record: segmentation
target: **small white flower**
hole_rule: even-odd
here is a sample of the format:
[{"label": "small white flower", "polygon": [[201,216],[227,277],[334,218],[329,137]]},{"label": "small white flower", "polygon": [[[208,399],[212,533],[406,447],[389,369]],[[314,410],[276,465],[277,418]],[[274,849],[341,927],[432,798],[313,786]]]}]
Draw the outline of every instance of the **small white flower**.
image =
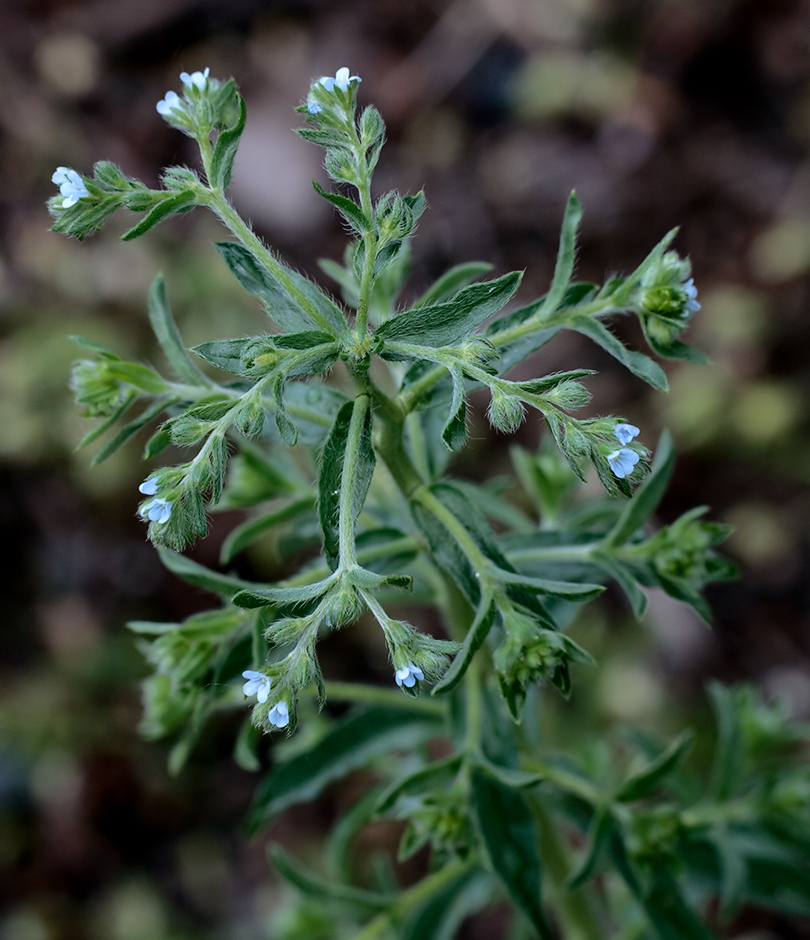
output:
[{"label": "small white flower", "polygon": [[167,522],[171,515],[172,502],[163,498],[157,498],[147,503],[141,507],[140,512],[142,517],[158,524],[163,524]]},{"label": "small white flower", "polygon": [[210,69],[205,67],[204,72],[196,71],[190,74],[186,72],[180,73],[180,78],[184,85],[190,89],[196,86],[200,91],[204,91],[208,80]]},{"label": "small white flower", "polygon": [[243,694],[246,696],[251,696],[255,694],[259,703],[265,703],[269,697],[272,679],[263,673],[253,670],[244,670],[241,675],[247,680],[243,686]]},{"label": "small white flower", "polygon": [[322,112],[322,108],[318,103],[310,100],[307,104],[307,109],[310,114],[314,115]]},{"label": "small white flower", "polygon": [[56,169],[51,178],[53,183],[58,186],[63,197],[62,204],[63,209],[70,208],[83,198],[90,195],[80,175],[74,170],[67,167],[61,166]]},{"label": "small white flower", "polygon": [[139,491],[143,494],[152,496],[156,495],[158,488],[156,477],[152,477],[143,482],[139,487]]},{"label": "small white flower", "polygon": [[621,448],[607,455],[607,460],[614,475],[619,478],[623,478],[631,474],[633,470],[640,458],[638,453],[631,449],[627,448]]},{"label": "small white flower", "polygon": [[398,686],[402,687],[403,685],[411,689],[415,684],[417,680],[424,680],[424,675],[421,669],[410,661],[406,666],[396,670],[395,675],[395,680]]},{"label": "small white flower", "polygon": [[353,81],[361,82],[362,80],[358,75],[350,75],[350,70],[346,67],[341,67],[337,72],[334,78],[327,76],[320,77],[320,84],[330,92],[337,87],[343,92],[347,91],[350,84]]},{"label": "small white flower", "polygon": [[640,429],[639,428],[627,423],[618,423],[614,429],[614,435],[622,445],[627,444],[640,434]]},{"label": "small white flower", "polygon": [[685,314],[687,317],[691,315],[691,313],[701,309],[701,304],[696,300],[697,294],[697,288],[695,287],[693,278],[689,278],[689,280],[684,283],[683,287],[688,299],[685,305]]},{"label": "small white flower", "polygon": [[175,91],[168,91],[163,99],[158,102],[155,109],[164,117],[170,117],[173,111],[183,114],[187,113],[186,106]]},{"label": "small white flower", "polygon": [[289,722],[289,710],[287,705],[284,701],[280,701],[271,708],[268,714],[268,719],[271,724],[278,728],[283,728],[288,726]]}]

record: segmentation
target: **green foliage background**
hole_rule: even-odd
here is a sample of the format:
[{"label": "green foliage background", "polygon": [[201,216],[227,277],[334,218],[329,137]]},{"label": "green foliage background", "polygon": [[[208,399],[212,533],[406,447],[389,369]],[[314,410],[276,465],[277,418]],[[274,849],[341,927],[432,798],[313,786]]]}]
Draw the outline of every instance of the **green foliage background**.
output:
[{"label": "green foliage background", "polygon": [[[745,581],[709,593],[717,621],[714,634],[657,597],[643,628],[634,626],[621,596],[609,597],[581,628],[581,639],[604,663],[597,678],[581,681],[570,704],[550,705],[561,741],[600,732],[616,720],[670,733],[706,715],[705,678],[754,679],[788,697],[798,715],[808,713],[806,312],[810,247],[806,177],[808,74],[800,38],[807,13],[801,3],[716,5],[559,3],[420,5],[179,3],[167,11],[116,3],[4,7],[4,192],[3,344],[0,350],[5,558],[0,710],[3,938],[264,936],[289,901],[269,875],[261,844],[244,842],[237,829],[253,789],[253,778],[235,767],[215,730],[185,776],[169,780],[160,747],[139,743],[136,685],[144,667],[122,625],[129,619],[178,620],[207,605],[204,597],[163,573],[133,515],[142,474],[138,448],[124,449],[96,470],[71,450],[85,429],[66,393],[71,333],[90,335],[141,361],[156,360],[143,300],[155,269],[164,269],[188,344],[210,340],[227,308],[231,336],[255,330],[257,315],[210,252],[220,230],[202,217],[175,220],[139,242],[121,246],[112,231],[82,246],[49,233],[43,203],[55,164],[83,168],[104,153],[151,183],[157,167],[193,156],[151,109],[183,67],[237,75],[250,104],[254,136],[236,166],[236,197],[289,262],[313,273],[315,257],[339,257],[344,233],[308,188],[319,156],[290,132],[296,117],[289,109],[312,77],[348,63],[372,85],[392,136],[380,173],[403,191],[426,188],[431,209],[422,219],[412,282],[416,291],[448,264],[480,257],[496,261],[498,272],[527,267],[526,291],[540,294],[550,280],[562,205],[574,185],[586,206],[579,278],[599,280],[614,270],[629,270],[670,226],[682,224],[678,248],[692,257],[704,307],[689,338],[712,356],[713,368],[671,367],[671,396],[652,396],[584,341],[542,361],[543,373],[575,362],[600,370],[593,389],[599,410],[625,413],[654,440],[654,426],[670,426],[682,457],[660,518],[670,522],[699,499],[738,530],[731,547],[746,569]],[[329,790],[326,801],[286,815],[271,835],[303,856],[317,857],[320,835],[363,780]],[[325,667],[341,678],[390,677],[385,652],[362,627],[330,641]],[[506,466],[506,439],[492,435],[481,413],[455,472],[476,479]],[[748,913],[726,930],[729,937],[757,928],[779,937],[802,936],[803,928],[772,915]],[[395,845],[400,833],[381,823],[365,836],[368,856]],[[251,567],[281,566],[282,548],[257,548]],[[214,565],[218,548],[216,526],[195,557]],[[530,420],[516,436],[533,447],[541,426]],[[405,882],[420,874],[418,859],[400,875]]]}]

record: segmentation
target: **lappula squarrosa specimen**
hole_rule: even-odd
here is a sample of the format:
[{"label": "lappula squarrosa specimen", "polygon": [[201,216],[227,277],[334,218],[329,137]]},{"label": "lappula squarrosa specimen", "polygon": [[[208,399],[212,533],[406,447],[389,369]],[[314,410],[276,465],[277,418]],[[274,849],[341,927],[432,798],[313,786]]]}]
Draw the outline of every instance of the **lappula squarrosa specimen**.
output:
[{"label": "lappula squarrosa specimen", "polygon": [[[200,169],[169,167],[154,191],[107,161],[96,164],[92,178],[61,166],[53,177],[62,192],[50,201],[55,230],[83,239],[120,208],[144,214],[123,238],[134,239],[171,216],[200,207],[210,209],[233,235],[214,247],[241,287],[259,300],[266,316],[255,336],[213,339],[188,351],[178,333],[161,276],[148,294],[149,318],[167,361],[167,372],[125,359],[91,340],[76,338],[88,355],[75,365],[72,386],[87,416],[102,419],[80,444],[84,446],[127,419],[94,456],[99,463],[144,428],[158,424],[144,448],[150,461],[171,444],[190,449],[188,461],[151,470],[142,484],[141,514],[165,564],[178,576],[219,596],[219,606],[178,624],[132,623],[155,674],[145,683],[145,734],[177,736],[170,763],[178,770],[213,711],[253,707],[236,743],[236,759],[257,770],[256,729],[295,731],[300,708],[321,731],[298,753],[276,764],[258,790],[249,825],[256,829],[295,801],[313,799],[328,782],[371,761],[380,781],[336,829],[325,876],[310,875],[278,849],[275,863],[305,894],[309,921],[321,909],[327,936],[448,938],[471,912],[509,897],[524,920],[514,936],[608,937],[709,938],[701,913],[715,893],[729,912],[746,902],[775,903],[767,885],[782,884],[778,907],[810,915],[810,878],[799,850],[810,845],[809,782],[803,770],[770,772],[795,741],[784,717],[757,704],[750,694],[714,690],[720,725],[714,769],[706,781],[683,770],[688,735],[667,746],[637,735],[635,758],[597,769],[572,752],[561,759],[546,755],[537,714],[538,688],[549,683],[568,696],[573,664],[593,661],[566,631],[581,607],[615,580],[640,616],[653,586],[709,615],[701,588],[734,572],[714,550],[728,532],[694,511],[654,533],[648,526],[673,470],[673,445],[664,434],[652,460],[640,430],[620,416],[577,418],[574,413],[589,401],[584,368],[513,381],[511,369],[568,329],[584,334],[621,362],[636,377],[665,392],[667,376],[653,359],[622,344],[606,324],[613,316],[635,315],[656,355],[696,361],[702,356],[679,339],[698,305],[689,263],[670,248],[676,232],[668,233],[630,275],[600,285],[572,282],[580,204],[572,193],[565,210],[556,268],[547,294],[504,312],[520,288],[520,271],[485,280],[491,265],[475,262],[454,266],[416,300],[401,302],[414,228],[426,205],[424,194],[374,193],[371,182],[386,132],[374,106],[357,109],[359,77],[345,68],[314,83],[300,107],[303,139],[323,148],[332,191],[313,183],[352,231],[343,261],[320,263],[341,290],[342,304],[283,263],[241,218],[225,195],[247,112],[235,85],[195,71],[156,105],[161,117],[200,145]],[[510,503],[495,486],[450,478],[447,460],[466,443],[468,392],[489,389],[488,419],[499,431],[512,432],[530,408],[541,412],[550,433],[537,454],[511,450],[524,502]],[[378,622],[391,655],[391,686],[328,682],[329,698],[356,706],[336,721],[314,720],[327,692],[315,652],[318,635],[350,625],[362,615]],[[400,857],[432,845],[431,875],[398,895],[382,885],[351,886],[350,839],[368,820],[385,813],[406,821]],[[197,564],[178,552],[207,531],[207,513],[224,508],[249,511],[221,547],[224,566],[259,538],[273,534],[285,553],[312,559],[281,583],[253,583]],[[391,613],[402,599],[439,610],[452,640],[437,640]],[[576,486],[592,466],[607,496],[580,500]],[[450,756],[431,762],[425,745],[442,733],[454,743]],[[569,841],[577,828],[586,835],[580,850]]]}]

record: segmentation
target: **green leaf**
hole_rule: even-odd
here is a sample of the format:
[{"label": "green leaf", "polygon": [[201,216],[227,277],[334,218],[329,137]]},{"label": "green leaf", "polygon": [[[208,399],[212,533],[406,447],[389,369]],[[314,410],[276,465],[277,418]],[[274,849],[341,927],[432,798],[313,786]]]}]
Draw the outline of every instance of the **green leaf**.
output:
[{"label": "green leaf", "polygon": [[632,500],[627,503],[616,524],[603,541],[604,547],[614,547],[624,544],[651,516],[658,506],[666,491],[674,468],[675,454],[672,439],[668,432],[664,431],[659,440],[650,474],[637,490]]},{"label": "green leaf", "polygon": [[486,262],[468,262],[454,266],[447,271],[414,303],[414,307],[419,307],[443,303],[463,288],[492,270],[493,265]]},{"label": "green leaf", "polygon": [[464,920],[490,904],[493,884],[492,876],[480,871],[468,871],[462,874],[441,891],[433,895],[416,914],[401,930],[397,940],[455,940]]},{"label": "green leaf", "polygon": [[258,588],[252,585],[245,590],[241,590],[232,597],[232,602],[237,606],[250,609],[260,607],[273,605],[294,606],[317,598],[323,595],[329,586],[325,580],[306,585],[287,587],[274,587]]},{"label": "green leaf", "polygon": [[630,602],[635,616],[640,619],[643,615],[647,606],[647,598],[633,574],[621,563],[597,551],[593,551],[591,557],[592,561],[605,571],[609,576],[617,582],[624,592]]},{"label": "green leaf", "polygon": [[359,400],[346,402],[339,411],[322,451],[319,475],[319,514],[324,537],[324,551],[331,566],[336,566],[339,553],[340,501],[344,486],[351,486],[350,501],[353,524],[362,509],[373,475],[376,460],[371,441],[372,419],[371,408],[366,404],[362,427],[359,432],[356,462],[349,470],[348,475],[344,478],[344,467],[350,429],[353,422],[355,408],[360,407]]},{"label": "green leaf", "polygon": [[75,334],[71,334],[68,338],[81,347],[107,360],[121,361],[121,357],[107,347],[91,339]]},{"label": "green leaf", "polygon": [[493,625],[496,613],[496,608],[490,595],[486,594],[482,597],[472,624],[464,640],[463,647],[458,653],[440,681],[436,683],[431,691],[432,695],[449,692],[458,685],[468,668],[475,654],[483,644]]},{"label": "green leaf", "polygon": [[343,217],[359,236],[367,235],[371,227],[371,223],[359,205],[351,199],[338,193],[329,192],[319,185],[317,181],[313,179],[313,186],[317,193],[337,208]]},{"label": "green leaf", "polygon": [[660,391],[668,391],[669,385],[666,375],[657,363],[644,354],[627,349],[600,321],[587,317],[577,316],[571,318],[569,324],[571,328],[594,341],[625,366],[629,371]]},{"label": "green leaf", "polygon": [[620,802],[631,802],[642,798],[654,791],[675,768],[682,758],[692,742],[692,731],[685,731],[674,740],[658,757],[636,772],[630,775],[617,792],[616,800]]},{"label": "green leaf", "polygon": [[527,916],[539,935],[546,940],[551,940],[552,934],[543,911],[541,897],[541,870],[537,847],[538,837],[529,808],[520,793],[504,786],[488,773],[480,768],[474,768],[471,777],[471,791],[473,807],[484,848],[492,867],[502,881],[512,899]]},{"label": "green leaf", "polygon": [[152,369],[137,363],[121,361],[109,361],[107,367],[109,374],[120,381],[126,382],[152,395],[159,395],[167,391],[167,386],[164,380]]},{"label": "green leaf", "polygon": [[539,578],[500,569],[496,569],[494,573],[497,578],[504,583],[522,586],[532,592],[547,594],[551,594],[575,601],[584,602],[594,599],[604,592],[604,586],[595,584],[559,581]]},{"label": "green leaf", "polygon": [[283,402],[284,375],[280,373],[273,380],[271,391],[275,404],[274,418],[280,435],[285,444],[290,447],[294,446],[298,439],[298,428],[287,412]]},{"label": "green leaf", "polygon": [[308,128],[297,128],[295,132],[305,140],[326,148],[337,147],[347,150],[351,150],[351,143],[346,135],[341,131],[306,127]]},{"label": "green leaf", "polygon": [[325,737],[312,747],[283,764],[276,765],[259,785],[247,822],[248,830],[253,834],[290,805],[315,799],[327,785],[363,765],[372,758],[395,750],[406,751],[417,743],[438,733],[441,727],[440,719],[399,709],[379,707],[352,711],[333,723]]},{"label": "green leaf", "polygon": [[135,419],[127,424],[110,440],[101,447],[94,455],[91,461],[91,466],[96,466],[105,460],[122,446],[139,431],[157,417],[167,408],[178,400],[173,398],[165,397],[158,399]]},{"label": "green leaf", "polygon": [[122,236],[122,240],[129,241],[144,234],[165,219],[175,214],[188,211],[197,204],[197,194],[191,190],[185,190],[168,195],[155,205],[140,222]]},{"label": "green leaf", "polygon": [[711,703],[717,728],[717,734],[711,772],[711,787],[714,797],[718,802],[728,800],[734,792],[734,785],[737,780],[740,767],[741,747],[741,731],[732,691],[719,682],[713,681],[706,686]]},{"label": "green leaf", "polygon": [[268,848],[268,855],[272,863],[283,877],[293,885],[307,898],[319,903],[335,904],[362,912],[375,912],[386,909],[395,899],[395,895],[385,895],[348,885],[331,883],[307,870],[299,863],[293,860],[279,844],[271,844]]},{"label": "green leaf", "polygon": [[308,496],[289,503],[282,507],[271,512],[246,521],[232,530],[222,545],[220,553],[220,564],[227,564],[240,552],[246,547],[251,544],[267,531],[279,525],[311,510],[314,504],[314,497]]},{"label": "green leaf", "polygon": [[716,937],[697,916],[684,898],[680,888],[670,873],[661,865],[656,865],[648,877],[648,883],[645,887],[640,898],[648,917],[662,940],[716,940]]},{"label": "green leaf", "polygon": [[241,354],[246,345],[255,341],[256,337],[246,337],[215,340],[197,345],[191,349],[195,354],[216,367],[237,375],[245,375],[245,365],[241,358]]},{"label": "green leaf", "polygon": [[394,807],[400,797],[418,794],[422,794],[451,783],[457,774],[462,762],[462,756],[458,754],[443,760],[436,761],[392,783],[380,796],[376,806],[376,813],[381,814],[387,812]]},{"label": "green leaf", "polygon": [[463,447],[466,441],[466,407],[464,381],[460,370],[455,367],[449,370],[453,386],[453,394],[449,416],[442,431],[442,440],[450,452],[457,452]]},{"label": "green leaf", "polygon": [[157,546],[157,552],[162,562],[166,568],[186,582],[214,593],[230,596],[243,589],[257,587],[250,582],[214,571],[198,563],[163,546]]},{"label": "green leaf", "polygon": [[247,718],[242,723],[234,745],[233,760],[239,767],[247,772],[256,772],[261,769],[261,763],[256,752],[261,735],[260,730],[253,725],[251,719]]},{"label": "green leaf", "polygon": [[600,860],[609,843],[614,831],[613,821],[608,807],[600,807],[593,815],[588,833],[586,846],[578,863],[567,879],[566,887],[569,891],[573,891],[580,887],[593,875]]},{"label": "green leaf", "polygon": [[582,208],[576,194],[572,191],[567,202],[561,233],[556,264],[551,286],[537,314],[537,318],[541,320],[555,312],[563,300],[573,273],[576,253],[576,241],[577,231],[582,215]]},{"label": "green leaf", "polygon": [[413,342],[424,346],[439,347],[453,344],[464,337],[491,315],[501,309],[511,298],[517,290],[522,278],[522,272],[513,272],[498,279],[464,288],[447,303],[415,307],[398,314],[383,324],[377,331],[377,336],[389,341]]},{"label": "green leaf", "polygon": [[241,136],[244,130],[246,119],[246,109],[244,99],[237,91],[235,95],[239,110],[239,115],[235,124],[219,133],[213,150],[211,162],[211,177],[209,181],[214,188],[225,188],[230,184],[233,165]]},{"label": "green leaf", "polygon": [[192,361],[182,341],[171,311],[163,276],[159,274],[152,283],[148,297],[148,306],[150,322],[160,345],[178,377],[183,381],[193,385],[202,385],[209,386],[211,383]]},{"label": "green leaf", "polygon": [[133,390],[131,390],[116,410],[99,424],[84,435],[75,448],[76,451],[80,450],[95,440],[103,434],[121,418],[138,398],[137,393]]},{"label": "green leaf", "polygon": [[268,316],[287,332],[295,332],[312,329],[317,325],[301,307],[258,261],[248,249],[235,242],[219,242],[215,247],[236,279],[245,291],[266,303]]}]

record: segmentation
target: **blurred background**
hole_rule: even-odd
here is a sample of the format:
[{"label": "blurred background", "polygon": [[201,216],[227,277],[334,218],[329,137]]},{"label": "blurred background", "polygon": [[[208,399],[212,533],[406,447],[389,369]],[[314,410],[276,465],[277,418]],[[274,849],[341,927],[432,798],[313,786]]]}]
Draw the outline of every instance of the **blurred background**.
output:
[{"label": "blurred background", "polygon": [[[333,212],[312,192],[311,178],[325,179],[319,150],[296,137],[294,111],[312,79],[346,65],[363,77],[358,99],[379,106],[390,136],[379,167],[377,189],[426,190],[430,208],[420,223],[408,296],[415,296],[448,265],[477,258],[495,262],[495,274],[525,267],[521,299],[544,293],[551,274],[565,198],[576,187],[585,209],[577,277],[595,281],[633,268],[669,228],[681,225],[676,248],[691,257],[703,307],[686,339],[709,353],[713,366],[668,365],[670,396],[653,393],[585,339],[565,337],[541,353],[538,370],[591,366],[595,410],[626,415],[651,445],[664,425],[673,430],[680,456],[661,521],[700,503],[737,528],[727,550],[743,567],[742,580],[709,591],[717,622],[712,633],[687,609],[655,594],[644,625],[634,626],[622,598],[611,594],[581,630],[603,665],[580,677],[568,714],[577,715],[577,695],[608,722],[651,723],[674,730],[703,715],[706,678],[759,681],[800,717],[810,717],[810,572],[808,568],[810,373],[810,2],[802,0],[231,0],[4,0],[0,6],[0,193],[3,254],[0,270],[0,502],[3,608],[0,636],[0,940],[153,940],[282,937],[289,897],[269,872],[262,838],[247,842],[239,827],[256,779],[230,761],[230,728],[214,728],[180,778],[167,776],[166,747],[139,739],[141,659],[124,624],[131,619],[177,620],[209,605],[208,597],[164,573],[135,514],[138,484],[146,475],[137,441],[97,468],[72,448],[88,427],[66,390],[78,332],[136,358],[161,363],[147,325],[144,296],[157,270],[162,270],[187,343],[264,329],[262,314],[239,290],[209,245],[225,233],[202,212],[174,220],[131,245],[117,240],[130,221],[121,217],[83,245],[51,233],[44,202],[54,191],[49,176],[62,163],[85,173],[102,157],[154,186],[162,166],[195,160],[190,141],[164,124],[154,106],[185,69],[236,77],[248,104],[248,126],[234,171],[233,200],[288,263],[318,277],[317,257],[341,258],[345,237]],[[454,473],[476,477],[508,471],[507,444],[537,445],[541,424],[530,419],[511,440],[488,431],[481,407]],[[333,788],[324,802],[289,812],[271,834],[301,852],[353,797],[351,786]],[[749,912],[727,936],[810,937],[808,927]],[[388,667],[348,633],[330,654],[334,670],[349,656],[362,676]],[[212,566],[231,519],[217,525],[193,556]],[[630,322],[618,326],[623,337],[641,343]]]}]

